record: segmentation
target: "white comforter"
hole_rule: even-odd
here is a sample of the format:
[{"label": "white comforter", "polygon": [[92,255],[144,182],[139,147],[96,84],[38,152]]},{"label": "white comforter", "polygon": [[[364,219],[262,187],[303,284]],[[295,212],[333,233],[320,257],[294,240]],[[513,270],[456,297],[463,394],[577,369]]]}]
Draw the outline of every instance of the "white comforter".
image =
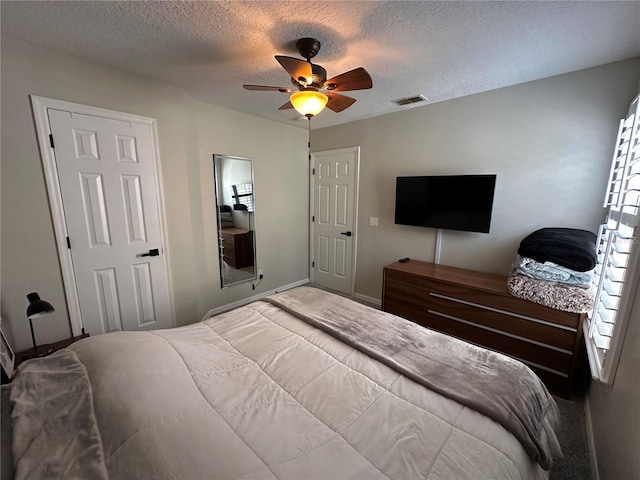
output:
[{"label": "white comforter", "polygon": [[[194,325],[170,330],[114,333],[86,339],[51,357],[24,363],[12,387],[16,478],[87,478],[138,479],[157,478],[186,479],[328,478],[517,479],[544,478],[543,471],[529,459],[519,442],[500,425],[480,414],[411,381],[390,368],[266,302],[261,301]],[[57,395],[68,397],[54,402],[54,410],[45,410],[53,390],[45,385],[64,364],[75,374],[72,386],[55,381]],[[59,447],[45,447],[43,436],[52,441],[59,437]],[[85,407],[72,406],[78,398]],[[51,424],[60,414],[64,420]]]}]

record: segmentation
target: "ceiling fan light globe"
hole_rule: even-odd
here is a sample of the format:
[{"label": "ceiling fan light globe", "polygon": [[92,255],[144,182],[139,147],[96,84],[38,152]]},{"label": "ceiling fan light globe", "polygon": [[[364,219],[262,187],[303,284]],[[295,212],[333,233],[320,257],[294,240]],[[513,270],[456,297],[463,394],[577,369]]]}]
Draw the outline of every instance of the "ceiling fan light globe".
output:
[{"label": "ceiling fan light globe", "polygon": [[316,115],[322,111],[328,102],[328,97],[322,93],[310,90],[304,90],[293,93],[290,98],[290,102],[298,113],[305,116],[312,115]]}]

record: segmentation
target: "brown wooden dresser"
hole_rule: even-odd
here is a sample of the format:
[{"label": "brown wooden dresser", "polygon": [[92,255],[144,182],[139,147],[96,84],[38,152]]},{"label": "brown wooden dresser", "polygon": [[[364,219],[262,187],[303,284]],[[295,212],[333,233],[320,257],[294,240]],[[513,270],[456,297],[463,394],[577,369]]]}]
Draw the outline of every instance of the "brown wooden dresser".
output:
[{"label": "brown wooden dresser", "polygon": [[253,231],[232,227],[221,229],[222,243],[224,248],[223,253],[224,261],[228,263],[231,267],[239,269],[242,268],[252,266],[254,262],[253,241]]},{"label": "brown wooden dresser", "polygon": [[579,363],[584,315],[557,310],[509,295],[507,287],[507,277],[418,261],[410,260],[404,263],[397,262],[384,267],[382,301],[382,309],[420,324],[516,358],[524,362],[540,377],[551,392],[565,397],[569,395],[575,370]]}]

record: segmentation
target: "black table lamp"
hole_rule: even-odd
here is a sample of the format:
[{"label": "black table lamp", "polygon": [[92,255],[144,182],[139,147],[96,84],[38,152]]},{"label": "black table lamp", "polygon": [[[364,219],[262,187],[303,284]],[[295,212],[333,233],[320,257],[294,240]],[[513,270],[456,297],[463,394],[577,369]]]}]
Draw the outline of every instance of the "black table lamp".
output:
[{"label": "black table lamp", "polygon": [[40,299],[39,294],[34,292],[27,295],[29,302],[26,314],[29,320],[32,339],[34,350],[36,347],[36,343],[32,321],[34,319],[53,312],[55,311],[54,307],[49,303]]}]

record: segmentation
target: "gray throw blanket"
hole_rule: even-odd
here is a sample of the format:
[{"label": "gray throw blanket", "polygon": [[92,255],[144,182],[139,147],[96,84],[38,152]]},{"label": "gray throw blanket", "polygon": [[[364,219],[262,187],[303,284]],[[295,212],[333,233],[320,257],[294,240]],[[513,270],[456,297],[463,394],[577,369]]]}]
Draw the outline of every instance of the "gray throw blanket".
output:
[{"label": "gray throw blanket", "polygon": [[[16,478],[43,479],[59,478],[100,480],[108,478],[99,430],[96,422],[91,389],[85,368],[78,360],[75,352],[65,349],[45,358],[34,359],[20,365],[19,373],[12,382],[11,394],[13,429],[13,457],[20,460],[15,473]],[[34,425],[40,426],[36,435],[32,435]]]},{"label": "gray throw blanket", "polygon": [[527,366],[516,360],[423,327],[394,315],[365,306],[339,296],[315,288],[301,287],[263,299],[393,368],[400,373],[430,389],[454,400],[487,416],[502,425],[518,439],[529,456],[546,470],[551,468],[554,459],[562,456],[555,432],[559,426],[559,412],[555,402],[541,381]]}]

